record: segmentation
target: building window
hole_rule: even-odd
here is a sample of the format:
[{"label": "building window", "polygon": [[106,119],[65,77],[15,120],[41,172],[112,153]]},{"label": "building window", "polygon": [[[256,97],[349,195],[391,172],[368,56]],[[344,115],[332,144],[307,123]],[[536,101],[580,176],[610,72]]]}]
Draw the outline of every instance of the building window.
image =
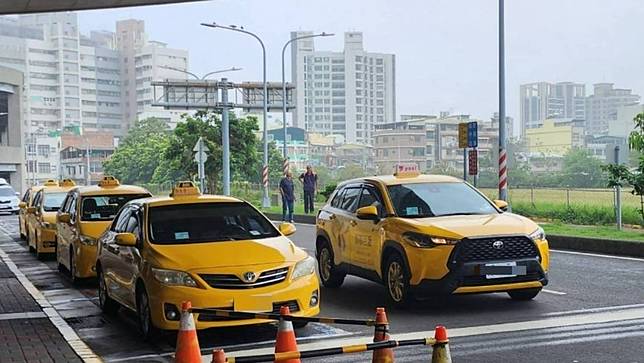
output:
[{"label": "building window", "polygon": [[38,163],[38,173],[50,173],[51,171],[51,167],[50,163]]}]

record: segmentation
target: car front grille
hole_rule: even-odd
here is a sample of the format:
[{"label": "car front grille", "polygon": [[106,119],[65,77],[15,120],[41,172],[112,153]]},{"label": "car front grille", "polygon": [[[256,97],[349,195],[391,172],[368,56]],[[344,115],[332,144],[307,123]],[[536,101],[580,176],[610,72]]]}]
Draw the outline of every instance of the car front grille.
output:
[{"label": "car front grille", "polygon": [[[458,243],[454,253],[454,261],[458,263],[484,261],[507,260],[514,260],[526,258],[535,258],[539,255],[535,245],[527,236],[511,236],[507,237],[492,237],[486,238],[464,239]],[[502,246],[500,246],[498,242],[502,242]]]},{"label": "car front grille", "polygon": [[[289,307],[290,313],[294,313],[300,311],[299,305],[296,300],[288,300],[290,301],[278,302],[273,302],[272,309],[271,313],[278,314],[280,313],[280,308],[285,305]],[[233,317],[225,317],[217,316],[214,314],[206,312],[200,312],[197,321],[206,321],[210,322],[215,321],[220,321],[241,320]],[[222,308],[216,308],[220,310],[224,310],[233,311],[233,307],[226,307]]]},{"label": "car front grille", "polygon": [[200,274],[199,276],[213,288],[226,289],[250,289],[273,285],[282,282],[286,279],[288,272],[288,267],[265,271],[260,274],[256,281],[252,282],[245,282],[235,275],[229,274]]}]

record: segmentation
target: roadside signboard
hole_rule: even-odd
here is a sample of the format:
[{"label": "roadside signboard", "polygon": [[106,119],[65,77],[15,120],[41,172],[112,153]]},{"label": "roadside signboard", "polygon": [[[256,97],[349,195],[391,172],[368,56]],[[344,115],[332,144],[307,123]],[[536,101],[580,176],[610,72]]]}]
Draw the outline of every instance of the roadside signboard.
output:
[{"label": "roadside signboard", "polygon": [[468,146],[468,123],[460,123],[459,125],[458,132],[459,148],[467,148]]},{"label": "roadside signboard", "polygon": [[474,149],[470,149],[469,152],[468,158],[469,160],[468,165],[469,171],[469,175],[477,175],[478,173],[478,150]]},{"label": "roadside signboard", "polygon": [[478,126],[477,122],[470,122],[468,123],[467,124],[467,147],[474,148],[478,146]]}]

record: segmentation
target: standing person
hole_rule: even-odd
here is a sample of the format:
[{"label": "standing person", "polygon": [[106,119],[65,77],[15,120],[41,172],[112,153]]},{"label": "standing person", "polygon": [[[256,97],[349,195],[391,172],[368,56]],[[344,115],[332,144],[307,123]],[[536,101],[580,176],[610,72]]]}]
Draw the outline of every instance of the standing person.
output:
[{"label": "standing person", "polygon": [[307,164],[306,172],[301,174],[298,179],[303,183],[304,199],[304,208],[306,214],[314,212],[314,198],[317,191],[317,174],[314,173],[311,166]]},{"label": "standing person", "polygon": [[292,177],[292,174],[289,170],[281,180],[279,186],[280,193],[282,198],[283,214],[283,221],[293,223],[293,211],[295,198],[294,191],[294,185]]}]

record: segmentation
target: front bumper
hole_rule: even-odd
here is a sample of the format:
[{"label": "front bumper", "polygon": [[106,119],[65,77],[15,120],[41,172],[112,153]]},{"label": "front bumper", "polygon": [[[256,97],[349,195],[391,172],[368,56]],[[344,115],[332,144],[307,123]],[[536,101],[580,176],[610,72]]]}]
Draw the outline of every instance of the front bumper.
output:
[{"label": "front bumper", "polygon": [[[194,308],[214,308],[234,311],[235,299],[251,301],[255,298],[268,302],[272,305],[272,310],[279,312],[280,305],[288,305],[291,310],[292,315],[308,317],[319,315],[320,291],[319,284],[316,273],[293,281],[288,281],[275,285],[253,289],[233,290],[209,288],[196,288],[162,285],[155,280],[146,282],[146,288],[149,295],[152,319],[155,326],[161,329],[172,330],[179,330],[179,319],[173,320],[167,319],[165,311],[170,310],[179,312],[183,301],[190,301]],[[196,328],[200,330],[209,328],[259,324],[274,322],[273,320],[257,319],[234,320],[203,313],[194,313]],[[317,304],[310,306],[311,296],[317,290]],[[299,311],[294,311],[295,307]]]}]

